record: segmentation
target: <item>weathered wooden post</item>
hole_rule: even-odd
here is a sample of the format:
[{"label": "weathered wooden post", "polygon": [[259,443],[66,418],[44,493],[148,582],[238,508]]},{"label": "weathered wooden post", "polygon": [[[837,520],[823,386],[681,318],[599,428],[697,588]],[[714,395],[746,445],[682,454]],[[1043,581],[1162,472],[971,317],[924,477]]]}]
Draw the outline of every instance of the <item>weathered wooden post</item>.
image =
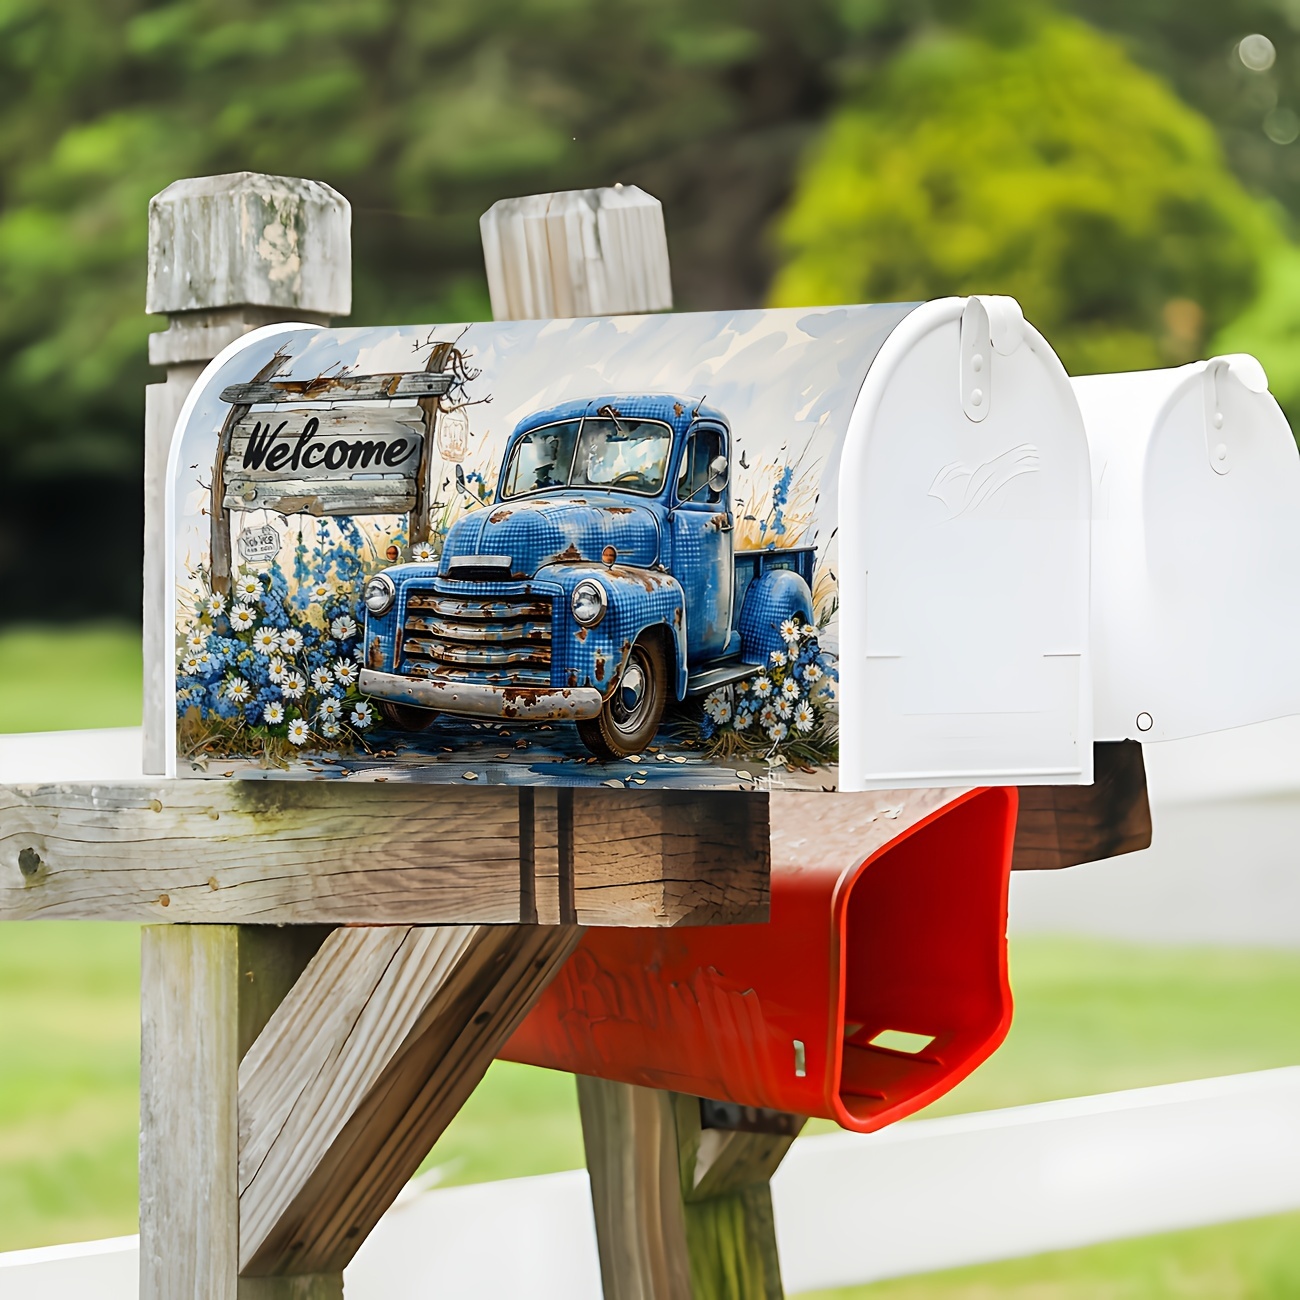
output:
[{"label": "weathered wooden post", "polygon": [[[606,1300],[778,1300],[783,1297],[769,1180],[804,1123],[803,1117],[770,1111],[750,1112],[678,1094],[580,1075],[577,1083]],[[661,203],[635,186],[539,195],[499,201],[480,220],[494,315],[497,320],[634,314],[672,309],[671,275]]]},{"label": "weathered wooden post", "polygon": [[176,181],[150,201],[146,312],[168,316],[169,328],[149,336],[149,363],[166,369],[166,382],[146,387],[145,450],[144,640],[146,645],[144,691],[144,773],[164,773],[164,738],[161,731],[172,630],[164,626],[164,497],[167,459],[173,428],[188,393],[206,364],[238,337],[261,326],[290,320],[324,324],[351,311],[351,210],[348,201],[327,185],[316,181],[246,172]]}]

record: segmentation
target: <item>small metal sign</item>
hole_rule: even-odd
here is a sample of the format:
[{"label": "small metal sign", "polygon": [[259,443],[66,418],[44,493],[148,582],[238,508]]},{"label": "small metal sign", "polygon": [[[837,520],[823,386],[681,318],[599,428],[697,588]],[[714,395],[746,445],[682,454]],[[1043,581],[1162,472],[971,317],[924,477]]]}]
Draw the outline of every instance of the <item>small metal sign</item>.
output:
[{"label": "small metal sign", "polygon": [[261,527],[245,529],[238,537],[238,545],[241,556],[246,563],[258,565],[269,564],[277,557],[281,544],[280,535],[274,527],[268,524]]}]

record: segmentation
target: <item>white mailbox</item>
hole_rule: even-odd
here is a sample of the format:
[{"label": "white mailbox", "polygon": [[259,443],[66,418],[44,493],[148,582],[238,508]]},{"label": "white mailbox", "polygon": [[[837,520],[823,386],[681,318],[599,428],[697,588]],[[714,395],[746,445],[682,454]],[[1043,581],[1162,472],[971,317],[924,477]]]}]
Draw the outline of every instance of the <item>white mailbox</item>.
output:
[{"label": "white mailbox", "polygon": [[954,298],[918,304],[337,330],[275,325],[244,337],[213,362],[188,399],[172,445],[169,558],[176,640],[174,771],[184,775],[762,788],[853,789],[983,784],[1086,784],[1092,780],[1088,448],[1078,406],[1060,361],[1010,298]]},{"label": "white mailbox", "polygon": [[1168,370],[1092,376],[1073,380],[1091,446],[1094,510],[1092,609],[1096,738],[1166,740],[1224,729],[1300,712],[1300,453],[1257,359],[1235,354]]}]

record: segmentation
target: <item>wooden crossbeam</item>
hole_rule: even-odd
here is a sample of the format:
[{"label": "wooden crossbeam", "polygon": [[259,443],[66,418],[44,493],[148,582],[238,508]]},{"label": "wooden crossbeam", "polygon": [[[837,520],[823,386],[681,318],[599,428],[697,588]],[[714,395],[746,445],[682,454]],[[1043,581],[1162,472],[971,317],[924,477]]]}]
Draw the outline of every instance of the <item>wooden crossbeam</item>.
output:
[{"label": "wooden crossbeam", "polygon": [[341,1272],[483,1075],[498,1049],[577,942],[581,929],[571,926],[346,927],[330,935],[245,1057],[239,1069],[239,1257],[242,1274],[328,1275]]},{"label": "wooden crossbeam", "polygon": [[468,924],[526,922],[653,926],[763,921],[767,914],[770,853],[766,799],[741,793],[496,787],[441,790],[415,784],[184,780],[0,788],[0,920],[53,918],[254,924],[315,923]]}]

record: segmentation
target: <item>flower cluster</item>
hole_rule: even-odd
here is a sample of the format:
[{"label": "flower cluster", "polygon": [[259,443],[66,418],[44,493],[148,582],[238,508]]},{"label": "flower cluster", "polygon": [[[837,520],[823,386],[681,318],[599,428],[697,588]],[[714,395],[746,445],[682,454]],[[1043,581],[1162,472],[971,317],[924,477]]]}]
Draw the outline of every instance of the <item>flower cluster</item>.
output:
[{"label": "flower cluster", "polygon": [[376,720],[373,706],[358,694],[359,646],[363,623],[358,597],[364,575],[350,545],[331,547],[321,537],[311,553],[300,537],[292,585],[276,562],[264,575],[244,568],[231,580],[229,594],[213,590],[206,574],[199,573],[192,619],[178,634],[177,704],[184,750],[193,754],[259,757],[276,763],[311,746],[334,750],[353,749]]},{"label": "flower cluster", "polygon": [[782,647],[772,651],[764,670],[740,684],[718,688],[706,696],[701,733],[710,748],[718,754],[762,754],[772,759],[782,755],[804,763],[834,761],[835,734],[829,716],[839,674],[819,644],[816,626],[791,618],[780,625]]}]

